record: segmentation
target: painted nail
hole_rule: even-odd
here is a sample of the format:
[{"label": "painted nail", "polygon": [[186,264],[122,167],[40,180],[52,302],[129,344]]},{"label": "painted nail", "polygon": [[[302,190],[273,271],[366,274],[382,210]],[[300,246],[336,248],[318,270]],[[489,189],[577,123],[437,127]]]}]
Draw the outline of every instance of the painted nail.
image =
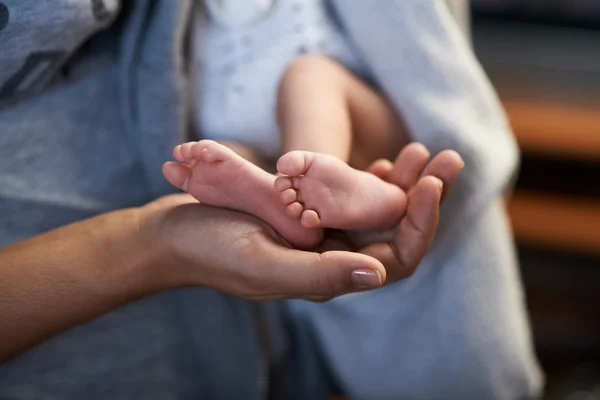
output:
[{"label": "painted nail", "polygon": [[380,287],[382,284],[382,279],[380,274],[378,271],[370,269],[357,269],[352,272],[352,281],[354,285],[357,289],[370,289]]}]

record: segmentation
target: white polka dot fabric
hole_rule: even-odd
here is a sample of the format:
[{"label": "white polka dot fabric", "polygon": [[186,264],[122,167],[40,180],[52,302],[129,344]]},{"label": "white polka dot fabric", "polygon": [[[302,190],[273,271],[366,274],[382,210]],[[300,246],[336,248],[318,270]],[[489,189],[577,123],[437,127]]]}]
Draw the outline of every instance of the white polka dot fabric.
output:
[{"label": "white polka dot fabric", "polygon": [[336,59],[352,69],[360,71],[361,67],[358,58],[343,34],[325,0],[205,0],[205,7],[198,7],[194,51],[195,95],[197,114],[197,124],[201,137],[217,140],[232,140],[247,144],[265,157],[276,157],[280,150],[280,136],[277,126],[275,112],[277,85],[288,64],[304,53],[323,54]]}]

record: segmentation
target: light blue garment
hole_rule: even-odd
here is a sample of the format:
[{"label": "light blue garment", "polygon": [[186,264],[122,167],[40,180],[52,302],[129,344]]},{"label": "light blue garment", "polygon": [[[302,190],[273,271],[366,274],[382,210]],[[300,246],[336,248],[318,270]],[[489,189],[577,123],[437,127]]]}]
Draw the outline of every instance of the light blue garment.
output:
[{"label": "light blue garment", "polygon": [[[444,207],[444,221],[433,250],[412,279],[373,293],[345,297],[329,303],[286,302],[283,316],[289,330],[290,385],[298,390],[297,398],[316,399],[328,397],[330,374],[342,389],[355,398],[375,399],[410,398],[523,398],[538,395],[542,381],[532,350],[514,254],[499,198],[514,169],[518,154],[492,91],[442,3],[432,0],[398,0],[382,2],[357,0],[334,2],[341,21],[369,65],[374,80],[385,89],[405,117],[416,139],[435,150],[447,147],[459,149],[467,161],[467,169],[455,192]],[[161,163],[169,158],[172,146],[189,138],[190,111],[185,46],[193,0],[130,0],[122,5],[121,15],[107,31],[99,33],[74,56],[49,87],[46,83],[0,104],[0,245],[5,245],[67,223],[112,209],[139,204],[172,190],[160,174]],[[208,290],[190,289],[156,295],[130,305],[50,339],[0,368],[0,398],[5,399],[189,399],[264,399],[264,364],[281,356],[283,345],[276,345],[278,304],[261,307]],[[6,0],[13,22],[46,0]],[[0,33],[0,61],[7,57],[10,23]]]},{"label": "light blue garment", "polygon": [[288,303],[288,308],[296,320],[313,327],[335,377],[353,398],[362,399],[416,398],[489,399],[514,399],[540,395],[543,381],[533,350],[514,249],[501,196],[516,169],[518,152],[510,129],[495,94],[443,1],[408,0],[379,2],[368,0],[333,0],[342,23],[368,64],[375,82],[386,92],[406,121],[414,140],[424,143],[434,153],[449,147],[456,150],[464,157],[466,167],[442,211],[442,220],[432,249],[412,278],[379,291],[340,298],[323,305],[295,302]]},{"label": "light blue garment", "polygon": [[[361,60],[333,14],[329,2],[321,0],[273,0],[270,7],[264,7],[263,0],[208,0],[206,8],[199,8],[195,20],[192,72],[194,75],[196,122],[202,138],[243,143],[258,154],[268,159],[275,160],[281,155],[281,136],[276,116],[278,87],[284,72],[303,53],[319,54],[335,60],[361,76],[366,75]],[[232,11],[238,8],[243,8],[249,21],[240,21],[240,14]],[[245,7],[239,6],[240,1],[244,3]]]}]

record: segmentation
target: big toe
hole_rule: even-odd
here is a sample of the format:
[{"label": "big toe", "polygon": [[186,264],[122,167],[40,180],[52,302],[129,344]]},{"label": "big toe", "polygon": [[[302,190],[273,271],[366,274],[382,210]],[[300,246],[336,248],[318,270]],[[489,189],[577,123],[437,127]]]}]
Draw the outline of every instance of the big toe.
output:
[{"label": "big toe", "polygon": [[314,158],[314,154],[309,152],[303,151],[292,151],[287,153],[280,157],[277,163],[277,170],[282,174],[290,176],[297,176],[304,175],[308,170]]},{"label": "big toe", "polygon": [[162,171],[164,176],[169,183],[176,187],[180,189],[187,190],[187,185],[189,178],[191,174],[191,169],[187,166],[173,162],[168,162],[163,165]]}]

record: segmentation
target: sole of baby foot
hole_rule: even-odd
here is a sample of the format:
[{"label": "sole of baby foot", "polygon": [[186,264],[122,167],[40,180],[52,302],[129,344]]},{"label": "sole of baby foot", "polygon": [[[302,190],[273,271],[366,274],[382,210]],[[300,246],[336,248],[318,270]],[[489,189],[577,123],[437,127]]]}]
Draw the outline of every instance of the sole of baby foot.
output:
[{"label": "sole of baby foot", "polygon": [[275,188],[280,194],[280,202],[286,206],[289,217],[300,219],[303,227],[312,228],[319,227],[341,229],[378,229],[394,226],[406,211],[407,197],[404,191],[397,186],[388,183],[370,173],[354,169],[342,160],[330,155],[304,151],[292,151],[284,155],[278,160],[277,168],[281,176],[276,179]]},{"label": "sole of baby foot", "polygon": [[313,248],[322,238],[323,230],[304,227],[299,220],[288,215],[287,208],[280,200],[280,193],[274,190],[275,176],[267,172],[241,157],[231,149],[211,140],[186,143],[174,148],[173,155],[181,164],[167,163],[162,171],[169,182],[189,193],[202,203],[244,212],[255,216],[263,220],[295,247],[305,249]]}]

